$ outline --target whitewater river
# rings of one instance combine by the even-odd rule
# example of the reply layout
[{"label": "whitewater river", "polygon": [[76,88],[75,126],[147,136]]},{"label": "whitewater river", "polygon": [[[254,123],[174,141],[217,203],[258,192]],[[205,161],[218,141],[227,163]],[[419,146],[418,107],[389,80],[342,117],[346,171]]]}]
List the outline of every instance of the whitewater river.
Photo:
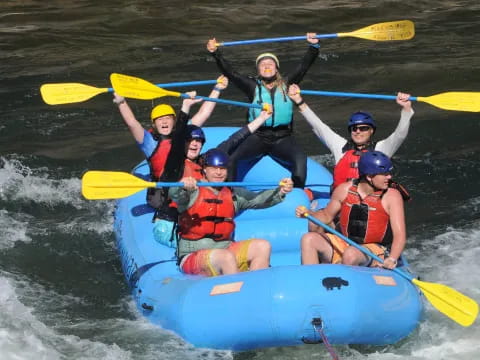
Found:
[{"label": "whitewater river", "polygon": [[[153,326],[138,314],[123,278],[112,231],[113,201],[85,201],[80,194],[80,178],[86,170],[129,170],[142,159],[109,94],[101,94],[83,103],[58,106],[45,105],[38,88],[45,83],[78,82],[98,87],[109,87],[109,73],[116,72],[137,76],[156,83],[213,79],[219,75],[204,46],[211,35],[222,41],[301,35],[309,31],[320,33],[349,32],[377,22],[408,19],[416,24],[416,38],[402,42],[379,42],[349,38],[322,40],[321,54],[301,85],[304,89],[389,94],[403,91],[419,97],[450,91],[480,91],[480,2],[472,0],[404,1],[286,1],[163,1],[146,0],[2,1],[0,7],[0,359],[142,359],[228,359],[245,360],[330,359],[328,352],[321,345],[271,349],[241,353],[193,348],[172,333]],[[407,206],[408,240],[406,254],[416,272],[426,281],[445,283],[480,302],[480,159],[480,113],[443,110],[425,103],[414,103],[415,113],[408,138],[395,157],[398,179],[410,189],[414,200]],[[480,320],[469,328],[462,328],[427,304],[424,321],[410,336],[395,345],[379,347],[359,346],[334,346],[342,360],[451,359],[480,359]],[[345,135],[348,114],[360,110],[371,111],[378,124],[377,139],[382,139],[393,131],[399,118],[399,108],[395,101],[316,97],[305,98],[314,110],[337,131]],[[243,72],[254,73],[254,57],[265,51],[274,51],[286,72],[298,62],[306,46],[304,41],[225,48],[224,54]],[[306,152],[330,168],[333,160],[300,116],[296,116],[295,132]],[[219,105],[208,125],[241,125],[244,120],[244,109]],[[151,101],[130,101],[136,114],[147,125]],[[246,101],[240,92],[232,87],[223,94],[225,98]],[[199,94],[207,96],[211,87],[197,87]],[[169,98],[176,107],[180,100]]]}]

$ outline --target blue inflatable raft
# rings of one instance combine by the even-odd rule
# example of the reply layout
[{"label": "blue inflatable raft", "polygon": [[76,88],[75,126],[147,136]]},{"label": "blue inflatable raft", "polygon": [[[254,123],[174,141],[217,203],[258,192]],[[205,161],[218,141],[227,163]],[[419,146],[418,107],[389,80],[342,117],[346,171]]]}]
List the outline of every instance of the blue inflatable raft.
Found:
[{"label": "blue inflatable raft", "polygon": [[[198,347],[219,349],[246,350],[268,347],[286,346],[321,342],[321,331],[332,344],[364,344],[381,345],[395,343],[415,330],[422,316],[422,296],[412,283],[393,272],[381,269],[335,265],[300,266],[300,238],[307,230],[307,221],[295,217],[294,210],[297,205],[318,208],[324,207],[329,197],[329,187],[321,184],[331,184],[331,174],[323,167],[309,158],[307,184],[320,184],[311,188],[316,198],[312,203],[303,191],[296,189],[288,195],[284,202],[268,209],[245,211],[236,218],[235,239],[241,240],[255,237],[269,240],[272,246],[271,267],[263,270],[209,278],[182,274],[177,268],[174,249],[161,245],[154,240],[152,229],[152,213],[145,203],[146,192],[142,191],[117,202],[114,225],[117,243],[124,273],[140,312],[154,324],[173,331],[190,343]],[[245,177],[244,182],[276,182],[290,174],[266,156]],[[205,128],[207,139],[205,150],[227,138],[237,128]],[[145,161],[133,170],[140,176],[148,175],[149,169]]]}]

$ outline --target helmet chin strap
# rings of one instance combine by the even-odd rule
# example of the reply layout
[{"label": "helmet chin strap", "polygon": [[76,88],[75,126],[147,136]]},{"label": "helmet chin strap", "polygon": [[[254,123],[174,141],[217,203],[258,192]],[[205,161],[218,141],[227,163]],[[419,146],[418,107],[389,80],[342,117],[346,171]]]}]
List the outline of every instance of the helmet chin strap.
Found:
[{"label": "helmet chin strap", "polygon": [[368,184],[373,188],[375,192],[377,191],[381,191],[382,189],[376,187],[371,180],[368,179],[368,176],[365,176],[365,179]]},{"label": "helmet chin strap", "polygon": [[362,150],[369,146],[370,144],[371,146],[371,141],[367,141],[366,143],[362,144],[355,144],[355,146],[357,150]]},{"label": "helmet chin strap", "polygon": [[276,74],[274,75],[269,77],[265,77],[261,76],[260,77],[261,80],[268,84],[270,84],[276,80],[277,79],[277,75]]}]

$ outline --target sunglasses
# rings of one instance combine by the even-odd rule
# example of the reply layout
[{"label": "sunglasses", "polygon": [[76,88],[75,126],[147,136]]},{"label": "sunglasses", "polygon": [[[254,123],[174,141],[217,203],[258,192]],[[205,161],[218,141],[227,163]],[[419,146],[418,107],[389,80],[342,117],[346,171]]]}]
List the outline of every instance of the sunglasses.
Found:
[{"label": "sunglasses", "polygon": [[371,129],[371,127],[367,125],[355,125],[350,128],[351,132],[357,132],[355,131],[360,130],[361,132],[365,132]]}]

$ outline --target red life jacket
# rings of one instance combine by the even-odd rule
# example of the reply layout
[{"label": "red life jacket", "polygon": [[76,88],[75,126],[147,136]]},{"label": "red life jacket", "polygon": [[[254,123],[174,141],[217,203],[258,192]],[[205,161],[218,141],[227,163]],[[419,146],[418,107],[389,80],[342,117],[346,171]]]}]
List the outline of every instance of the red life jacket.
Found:
[{"label": "red life jacket", "polygon": [[[185,159],[184,164],[184,168],[183,177],[192,177],[196,179],[198,181],[203,180],[203,178],[202,167],[198,164],[186,158]],[[178,207],[177,203],[171,200],[170,199],[169,207],[177,208]]]},{"label": "red life jacket", "polygon": [[183,177],[192,177],[196,179],[197,180],[202,180],[203,178],[202,167],[197,163],[186,158],[185,163]]},{"label": "red life jacket", "polygon": [[165,165],[169,154],[171,149],[171,139],[167,138],[158,140],[157,146],[152,154],[148,159],[148,161],[150,168],[150,172],[154,181],[158,181],[164,170]]},{"label": "red life jacket", "polygon": [[336,165],[333,172],[333,181],[332,190],[342,183],[355,179],[359,178],[358,166],[358,162],[362,153],[375,148],[375,143],[370,143],[364,148],[360,150],[356,148],[356,146],[353,142],[349,141],[343,148],[342,150],[344,154],[343,156]]},{"label": "red life jacket", "polygon": [[382,206],[382,198],[385,191],[377,191],[369,195],[362,200],[357,190],[357,185],[353,185],[349,188],[347,196],[342,203],[340,214],[340,224],[341,232],[346,236],[359,244],[372,243],[378,243],[388,247],[390,246],[393,238],[389,220],[389,215]]},{"label": "red life jacket", "polygon": [[216,241],[229,240],[235,228],[234,218],[235,212],[232,191],[227,187],[223,187],[216,195],[211,188],[204,187],[200,187],[198,197],[192,206],[181,214],[179,218],[179,232],[181,237],[190,240],[198,240],[202,238],[210,238]]}]

